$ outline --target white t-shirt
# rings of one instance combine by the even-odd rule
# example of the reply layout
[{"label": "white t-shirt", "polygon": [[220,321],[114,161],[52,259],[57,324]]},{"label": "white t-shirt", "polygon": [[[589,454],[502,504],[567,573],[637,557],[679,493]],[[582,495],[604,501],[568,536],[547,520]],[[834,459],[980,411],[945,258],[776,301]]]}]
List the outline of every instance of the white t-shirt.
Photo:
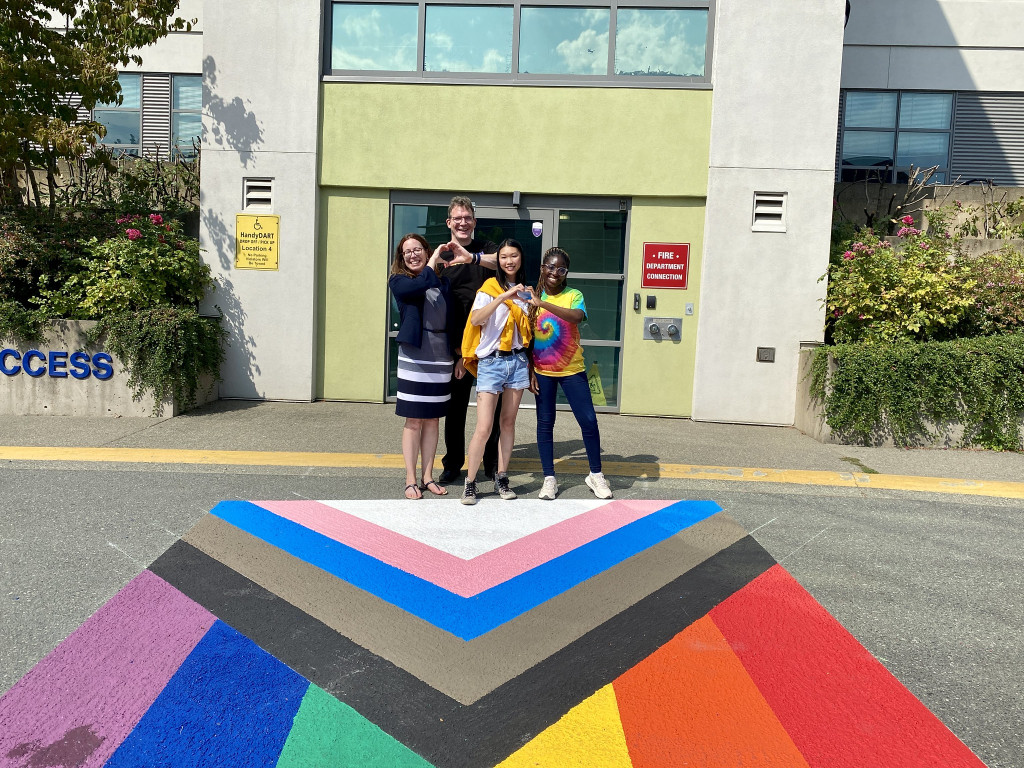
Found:
[{"label": "white t-shirt", "polygon": [[[477,358],[481,359],[498,350],[502,333],[511,312],[503,301],[481,328],[481,338],[476,352]],[[477,310],[487,306],[495,298],[483,292],[477,292],[471,311]],[[525,347],[517,325],[513,330],[513,350]],[[529,305],[517,297],[513,297],[512,301],[525,312],[529,312]]]}]

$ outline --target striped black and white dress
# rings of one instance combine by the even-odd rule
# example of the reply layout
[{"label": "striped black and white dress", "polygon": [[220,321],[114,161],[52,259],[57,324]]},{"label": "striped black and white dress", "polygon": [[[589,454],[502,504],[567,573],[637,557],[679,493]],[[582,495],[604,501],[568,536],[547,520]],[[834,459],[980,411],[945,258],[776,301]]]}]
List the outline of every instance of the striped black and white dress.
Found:
[{"label": "striped black and white dress", "polygon": [[445,415],[450,396],[453,365],[446,329],[446,308],[445,301],[438,288],[431,288],[426,291],[423,310],[423,330],[421,346],[416,347],[406,343],[399,343],[396,415],[403,417],[423,419],[439,418]]}]

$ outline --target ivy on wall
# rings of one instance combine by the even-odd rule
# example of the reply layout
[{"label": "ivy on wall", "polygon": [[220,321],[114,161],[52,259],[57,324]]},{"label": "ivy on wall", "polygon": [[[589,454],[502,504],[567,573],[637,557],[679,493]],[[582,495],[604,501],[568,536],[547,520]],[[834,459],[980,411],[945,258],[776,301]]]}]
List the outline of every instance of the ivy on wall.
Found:
[{"label": "ivy on wall", "polygon": [[842,344],[817,350],[811,369],[811,396],[823,405],[826,423],[840,439],[876,445],[890,436],[898,447],[912,447],[938,440],[952,442],[951,426],[963,424],[962,447],[980,447],[997,450],[1021,450],[1024,415],[1024,332],[997,336],[919,343]]}]

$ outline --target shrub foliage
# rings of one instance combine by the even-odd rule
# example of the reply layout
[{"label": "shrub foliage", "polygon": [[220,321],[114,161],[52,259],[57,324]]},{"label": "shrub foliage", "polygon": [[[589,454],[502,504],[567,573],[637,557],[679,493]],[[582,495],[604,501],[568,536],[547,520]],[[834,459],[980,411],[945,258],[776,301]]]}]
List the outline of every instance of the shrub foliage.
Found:
[{"label": "shrub foliage", "polygon": [[[897,446],[910,447],[937,440],[951,442],[950,425],[963,424],[964,432],[958,444],[1000,450],[1022,450],[1021,423],[1024,418],[1024,333],[936,342],[881,344],[844,344],[818,349],[812,362],[811,395],[823,404],[826,422],[838,436],[871,445],[891,437]],[[833,362],[833,371],[829,371],[829,357]]]}]

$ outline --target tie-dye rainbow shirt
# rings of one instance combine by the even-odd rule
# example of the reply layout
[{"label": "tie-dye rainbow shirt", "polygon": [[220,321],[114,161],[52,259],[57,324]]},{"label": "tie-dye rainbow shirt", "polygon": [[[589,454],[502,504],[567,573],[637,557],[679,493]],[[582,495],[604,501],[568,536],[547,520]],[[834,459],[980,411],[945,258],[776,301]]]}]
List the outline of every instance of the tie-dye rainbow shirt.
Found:
[{"label": "tie-dye rainbow shirt", "polygon": [[[535,373],[550,376],[569,376],[585,370],[578,326],[560,318],[551,312],[541,308],[535,320],[534,331],[533,360]],[[583,294],[576,289],[566,288],[557,295],[549,295],[543,291],[540,300],[565,308],[582,310],[586,317],[586,309]]]}]

